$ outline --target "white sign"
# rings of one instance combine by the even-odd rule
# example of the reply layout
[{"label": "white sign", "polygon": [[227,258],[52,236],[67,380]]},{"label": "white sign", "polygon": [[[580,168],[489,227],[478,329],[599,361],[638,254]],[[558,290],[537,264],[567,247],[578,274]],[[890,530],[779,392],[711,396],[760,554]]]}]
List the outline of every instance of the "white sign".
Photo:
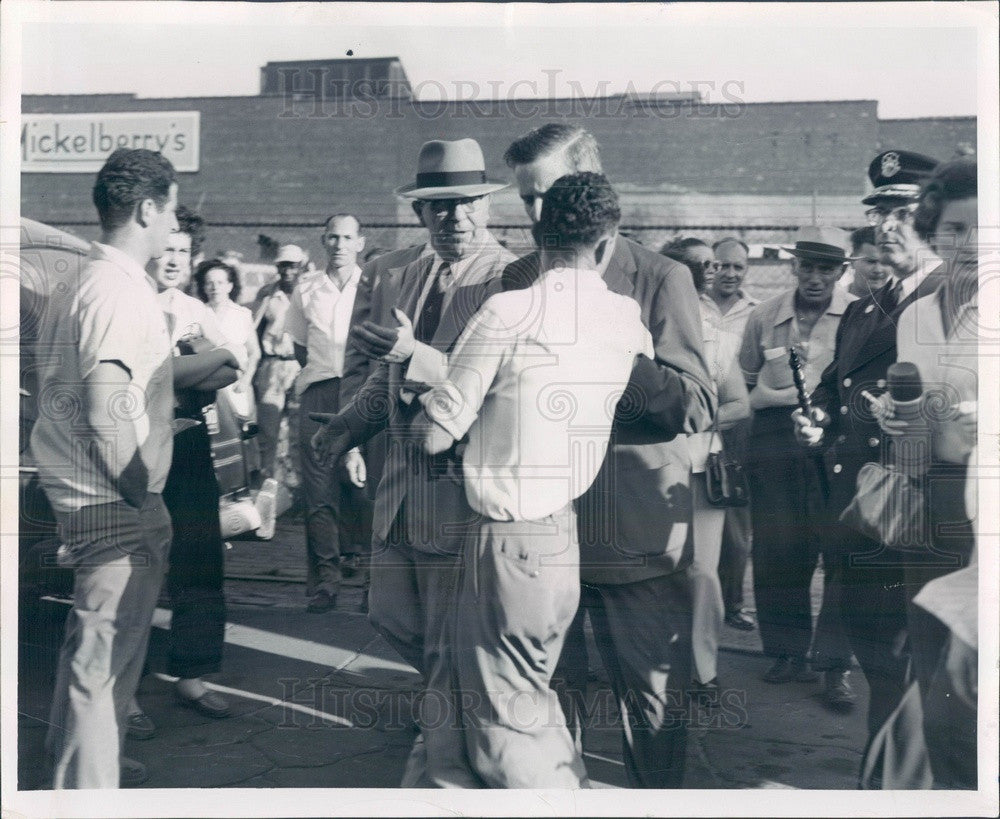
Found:
[{"label": "white sign", "polygon": [[108,156],[119,147],[147,149],[160,152],[171,161],[178,172],[193,172],[199,170],[200,111],[144,111],[140,112],[65,114],[22,114],[21,146],[22,172],[54,173],[91,173],[100,170]]}]

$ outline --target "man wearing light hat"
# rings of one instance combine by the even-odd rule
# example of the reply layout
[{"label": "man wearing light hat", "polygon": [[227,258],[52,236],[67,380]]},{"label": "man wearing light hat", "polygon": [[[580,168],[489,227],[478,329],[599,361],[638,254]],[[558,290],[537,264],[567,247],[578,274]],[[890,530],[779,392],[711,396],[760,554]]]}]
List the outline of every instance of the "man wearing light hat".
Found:
[{"label": "man wearing light hat", "polygon": [[853,651],[864,672],[871,692],[868,717],[869,739],[875,734],[898,703],[904,691],[907,664],[901,650],[906,630],[906,600],[901,555],[839,523],[839,515],[855,496],[858,471],[864,463],[879,460],[883,449],[882,433],[861,391],[877,394],[884,391],[887,369],[896,359],[896,326],[900,314],[914,300],[934,292],[944,277],[941,262],[914,230],[913,217],[921,186],[937,164],[932,158],[895,148],[877,155],[869,167],[868,174],[874,190],[861,201],[870,207],[865,214],[873,227],[881,261],[894,269],[887,284],[870,296],[848,305],[838,330],[835,355],[812,394],[813,418],[795,412],[796,435],[802,445],[823,450],[828,468],[830,495],[825,539],[837,547],[842,571],[842,608],[845,628]]},{"label": "man wearing light hat", "polygon": [[[275,460],[281,421],[291,398],[295,380],[301,369],[295,357],[293,341],[284,331],[285,319],[291,296],[299,277],[308,263],[308,255],[298,246],[291,243],[280,246],[275,261],[279,278],[259,290],[251,308],[262,352],[262,356],[253,380],[258,415],[259,443],[261,454],[261,467],[265,477],[273,476],[276,471]],[[289,442],[296,440],[290,429]]]},{"label": "man wearing light hat", "polygon": [[[482,149],[474,139],[426,142],[420,150],[415,181],[396,189],[396,194],[407,198],[427,231],[432,253],[420,257],[401,268],[387,271],[381,287],[396,293],[395,326],[380,325],[369,319],[353,330],[352,343],[377,364],[351,404],[338,414],[312,413],[310,417],[326,425],[312,438],[316,457],[333,459],[388,427],[387,457],[375,502],[369,616],[378,631],[422,674],[429,692],[452,692],[450,646],[441,640],[444,619],[456,600],[460,548],[467,531],[478,531],[478,519],[466,500],[460,463],[454,448],[440,456],[427,456],[409,428],[422,407],[416,396],[447,380],[449,352],[471,318],[488,297],[499,290],[501,272],[515,257],[498,244],[487,228],[490,194],[508,185],[487,179]],[[431,709],[425,721],[439,730],[424,730],[408,763],[403,785],[412,787],[446,785],[474,787],[456,740],[461,731],[442,725],[441,698],[424,697],[420,704]]]},{"label": "man wearing light hat", "polygon": [[[739,358],[754,412],[748,446],[748,476],[752,496],[753,560],[754,589],[760,633],[765,655],[775,659],[763,679],[769,683],[808,682],[818,679],[808,660],[813,638],[810,586],[820,552],[815,545],[823,531],[824,479],[814,459],[797,445],[791,413],[798,403],[798,394],[789,359],[790,347],[798,352],[806,392],[813,390],[833,356],[837,327],[851,297],[835,285],[848,267],[847,234],[832,227],[806,227],[799,229],[794,246],[785,249],[792,254],[796,286],[758,305],[748,317]],[[837,627],[836,610],[822,612],[813,650],[827,671],[826,700],[833,707],[848,709],[854,700],[846,681],[850,652]]]}]

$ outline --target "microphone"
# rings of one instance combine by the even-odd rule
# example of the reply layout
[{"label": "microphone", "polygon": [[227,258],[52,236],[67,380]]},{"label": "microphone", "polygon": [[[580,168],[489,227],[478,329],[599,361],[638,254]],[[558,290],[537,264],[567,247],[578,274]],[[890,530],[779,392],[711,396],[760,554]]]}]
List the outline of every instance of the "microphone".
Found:
[{"label": "microphone", "polygon": [[910,362],[895,362],[888,367],[886,383],[889,393],[893,400],[895,419],[913,423],[919,421],[921,416],[921,404],[923,393],[923,386],[917,366]]},{"label": "microphone", "polygon": [[896,362],[888,367],[886,381],[888,390],[894,405],[894,418],[910,425],[905,434],[894,439],[892,448],[894,461],[899,470],[912,477],[918,477],[924,474],[929,467],[931,458],[931,444],[930,427],[923,408],[923,386],[917,366],[910,362]]}]

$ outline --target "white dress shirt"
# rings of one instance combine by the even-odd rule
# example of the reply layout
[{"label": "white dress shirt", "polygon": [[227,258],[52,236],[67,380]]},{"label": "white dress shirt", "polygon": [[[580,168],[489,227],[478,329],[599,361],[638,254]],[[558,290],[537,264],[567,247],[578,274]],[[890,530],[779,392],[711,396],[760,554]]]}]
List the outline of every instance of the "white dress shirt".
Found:
[{"label": "white dress shirt", "polygon": [[315,274],[300,281],[293,292],[285,319],[284,329],[296,344],[306,348],[309,359],[296,380],[297,395],[301,395],[310,384],[343,376],[345,355],[354,303],[362,269],[356,265],[342,289],[327,273]]},{"label": "white dress shirt", "polygon": [[589,489],[604,460],[617,401],[628,381],[637,354],[653,355],[652,339],[641,321],[638,302],[611,292],[595,270],[553,269],[543,274],[530,288],[493,295],[473,318],[451,354],[447,380],[421,398],[429,417],[458,441],[468,433],[469,441],[462,457],[466,494],[473,509],[494,520],[537,520],[557,512]]}]

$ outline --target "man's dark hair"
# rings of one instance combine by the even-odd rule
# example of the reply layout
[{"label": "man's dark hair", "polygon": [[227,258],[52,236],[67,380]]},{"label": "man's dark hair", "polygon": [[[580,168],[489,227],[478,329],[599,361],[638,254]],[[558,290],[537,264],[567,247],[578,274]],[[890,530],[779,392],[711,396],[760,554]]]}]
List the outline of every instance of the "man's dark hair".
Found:
[{"label": "man's dark hair", "polygon": [[560,150],[565,150],[569,165],[573,171],[583,171],[602,172],[602,167],[599,146],[592,134],[580,127],[563,123],[550,123],[533,130],[514,141],[504,154],[504,161],[511,168],[532,163],[538,159]]},{"label": "man's dark hair", "polygon": [[104,231],[110,231],[127,224],[135,212],[136,206],[145,199],[152,199],[161,210],[169,198],[170,186],[176,182],[176,173],[171,163],[162,154],[145,149],[132,149],[120,148],[112,153],[99,172],[93,190],[93,201],[97,209],[101,226]]},{"label": "man's dark hair", "polygon": [[875,233],[875,228],[872,226],[866,226],[852,231],[850,238],[853,253],[857,253],[864,244],[877,245]]},{"label": "man's dark hair", "polygon": [[712,246],[713,252],[718,250],[718,248],[728,243],[734,243],[742,247],[745,253],[749,256],[750,249],[747,243],[736,237],[726,237],[715,242]]},{"label": "man's dark hair", "polygon": [[678,237],[663,245],[660,251],[661,255],[685,265],[690,270],[696,290],[700,291],[704,285],[705,273],[703,266],[699,264],[691,264],[688,251],[694,247],[709,247],[705,241],[692,237]]},{"label": "man's dark hair", "polygon": [[537,242],[542,249],[551,248],[566,250],[591,247],[603,236],[613,232],[622,217],[618,197],[605,175],[591,172],[580,172],[559,177],[545,194],[542,201],[541,216],[535,229]]},{"label": "man's dark hair", "polygon": [[926,241],[930,241],[935,233],[946,202],[970,198],[977,196],[977,160],[973,157],[963,157],[939,164],[925,184],[918,201],[918,206],[914,215],[914,227],[918,235]]},{"label": "man's dark hair", "polygon": [[220,269],[226,272],[232,287],[229,297],[233,302],[237,302],[241,291],[241,287],[239,275],[235,267],[219,259],[211,259],[203,262],[198,265],[193,276],[198,297],[205,302],[209,302],[205,286],[208,273],[213,270]]},{"label": "man's dark hair", "polygon": [[191,239],[191,254],[192,258],[196,257],[200,250],[205,239],[204,219],[184,205],[179,205],[176,211],[176,216],[178,223],[178,232],[188,234]]}]

